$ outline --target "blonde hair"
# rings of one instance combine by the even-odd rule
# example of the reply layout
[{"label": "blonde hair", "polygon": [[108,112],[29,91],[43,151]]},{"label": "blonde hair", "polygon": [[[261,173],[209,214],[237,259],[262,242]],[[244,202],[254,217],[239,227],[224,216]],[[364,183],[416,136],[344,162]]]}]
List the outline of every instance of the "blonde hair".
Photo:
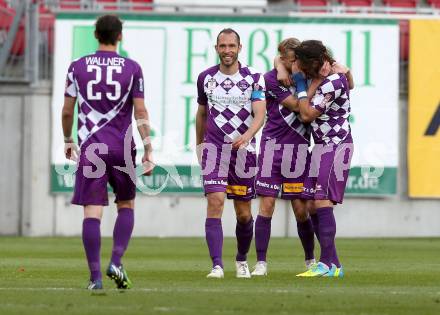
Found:
[{"label": "blonde hair", "polygon": [[295,51],[293,50],[301,44],[301,42],[296,38],[292,38],[294,37],[285,39],[279,43],[278,47],[278,51],[281,57],[282,56],[286,56],[289,50],[290,51]]}]

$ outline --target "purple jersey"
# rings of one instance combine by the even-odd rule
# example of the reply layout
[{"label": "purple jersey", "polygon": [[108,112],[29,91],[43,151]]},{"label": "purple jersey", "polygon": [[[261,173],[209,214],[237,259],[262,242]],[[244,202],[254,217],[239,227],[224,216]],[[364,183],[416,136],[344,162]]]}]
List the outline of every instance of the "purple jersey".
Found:
[{"label": "purple jersey", "polygon": [[[265,100],[265,85],[263,75],[249,67],[239,64],[239,71],[232,75],[228,75],[221,73],[219,64],[200,73],[197,81],[198,99],[199,104],[208,106],[207,110],[208,114],[205,136],[205,142],[213,143],[220,146],[225,143],[229,143],[247,131],[251,124],[253,119],[252,110],[252,102],[256,101]],[[246,148],[250,151],[255,151],[255,139],[253,138],[250,145]]]},{"label": "purple jersey", "polygon": [[262,133],[262,139],[264,140],[277,139],[277,143],[308,143],[310,138],[309,125],[302,122],[299,114],[291,111],[281,104],[281,102],[294,93],[294,88],[288,89],[280,84],[277,79],[277,70],[273,69],[265,74],[264,77],[266,86],[267,106],[267,120]]},{"label": "purple jersey", "polygon": [[350,110],[349,89],[347,80],[345,75],[336,73],[329,76],[323,81],[317,90],[311,101],[311,106],[322,113],[311,124],[315,143],[331,144],[338,144],[344,140],[350,134],[351,130],[349,122]]},{"label": "purple jersey", "polygon": [[94,54],[82,57],[72,62],[68,70],[65,93],[66,97],[76,97],[78,101],[78,141],[80,146],[92,143],[105,143],[111,151],[123,149],[125,135],[132,122],[133,98],[144,98],[143,77],[141,67],[133,60],[122,57],[115,52],[107,51],[98,51]]}]

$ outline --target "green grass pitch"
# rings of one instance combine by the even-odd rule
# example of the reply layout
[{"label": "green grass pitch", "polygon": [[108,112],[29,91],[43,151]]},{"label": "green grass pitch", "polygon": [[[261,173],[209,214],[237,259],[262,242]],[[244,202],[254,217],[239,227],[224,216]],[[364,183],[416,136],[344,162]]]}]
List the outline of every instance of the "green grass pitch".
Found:
[{"label": "green grass pitch", "polygon": [[[303,271],[303,258],[298,239],[272,238],[269,251],[269,275],[263,278],[235,279],[234,268],[235,239],[225,239],[224,248],[225,279],[205,279],[210,267],[207,249],[203,238],[172,238],[168,239],[134,238],[124,260],[125,265],[134,284],[134,288],[127,291],[117,291],[111,281],[104,279],[105,289],[102,294],[94,294],[84,289],[87,283],[88,274],[80,238],[18,238],[0,237],[0,314],[125,314],[254,314],[333,314],[337,315],[370,314],[384,315],[389,314],[440,314],[440,239],[339,239],[337,243],[341,260],[347,276],[343,279],[320,278],[304,279],[295,278],[296,273]],[[102,247],[102,270],[107,266],[111,248],[111,239],[104,239]],[[252,245],[249,261],[251,266],[255,263],[255,253]]]}]

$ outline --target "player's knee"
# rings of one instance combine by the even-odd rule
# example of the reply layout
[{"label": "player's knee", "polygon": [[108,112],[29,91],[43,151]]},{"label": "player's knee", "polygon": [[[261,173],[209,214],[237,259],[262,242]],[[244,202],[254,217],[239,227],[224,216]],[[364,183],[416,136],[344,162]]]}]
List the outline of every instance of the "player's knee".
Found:
[{"label": "player's knee", "polygon": [[298,222],[304,222],[308,217],[308,213],[306,205],[306,203],[300,200],[294,200],[296,201],[292,201],[292,206],[295,217]]},{"label": "player's knee", "polygon": [[217,212],[215,211],[221,212],[224,206],[224,198],[216,194],[208,194],[207,198],[208,204],[208,210],[211,212]]},{"label": "player's knee", "polygon": [[244,212],[237,213],[236,216],[237,221],[241,223],[246,223],[250,221],[252,217],[252,215],[250,211],[242,211]]},{"label": "player's knee", "polygon": [[294,212],[296,220],[296,221],[301,222],[302,222],[306,221],[308,217],[308,212],[304,209],[300,209],[302,210],[295,210]]},{"label": "player's knee", "polygon": [[261,200],[259,214],[266,217],[272,217],[274,211],[275,203],[275,198],[267,197],[262,197]]},{"label": "player's knee", "polygon": [[241,223],[245,223],[249,221],[252,217],[251,208],[251,202],[249,201],[234,200],[234,206],[236,214],[236,217],[237,221]]}]

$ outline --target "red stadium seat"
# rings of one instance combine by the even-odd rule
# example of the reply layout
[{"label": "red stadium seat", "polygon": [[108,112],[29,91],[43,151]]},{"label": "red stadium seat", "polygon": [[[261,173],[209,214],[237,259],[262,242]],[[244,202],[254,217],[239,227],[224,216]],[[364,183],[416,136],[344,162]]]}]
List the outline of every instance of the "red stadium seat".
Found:
[{"label": "red stadium seat", "polygon": [[400,59],[403,61],[408,61],[409,51],[409,21],[407,20],[402,20],[399,22],[400,38]]},{"label": "red stadium seat", "polygon": [[132,9],[138,11],[151,11],[152,9],[152,7],[147,5],[153,3],[153,0],[129,0],[132,4]]},{"label": "red stadium seat", "polygon": [[383,3],[388,6],[392,7],[411,8],[415,8],[417,5],[418,0],[383,0]]},{"label": "red stadium seat", "polygon": [[19,56],[24,54],[25,46],[25,29],[24,20],[22,19],[21,21],[18,29],[10,52],[12,55],[16,55]]},{"label": "red stadium seat", "polygon": [[[25,46],[25,35],[24,18],[20,22],[18,30],[10,51],[11,55],[23,55]],[[0,29],[9,32],[11,26],[16,13],[15,9],[7,7],[0,6]]]},{"label": "red stadium seat", "polygon": [[440,8],[440,0],[427,0],[427,3],[431,6],[435,8]]},{"label": "red stadium seat", "polygon": [[40,16],[42,14],[49,14],[51,13],[50,9],[44,6],[40,6],[39,8],[39,12]]},{"label": "red stadium seat", "polygon": [[327,11],[326,9],[320,10],[322,9],[316,10],[318,9],[305,9],[301,7],[327,7],[329,3],[329,1],[325,0],[297,0],[297,6],[298,4],[300,10],[304,12],[325,12]]},{"label": "red stadium seat", "polygon": [[9,27],[12,23],[15,12],[5,7],[4,9],[0,9],[0,29],[9,29]]},{"label": "red stadium seat", "polygon": [[97,0],[98,7],[101,9],[108,10],[116,10],[118,9],[117,5],[114,5],[119,1],[117,0]]},{"label": "red stadium seat", "polygon": [[347,6],[359,6],[357,7],[366,6],[372,6],[374,2],[374,0],[340,0],[339,2],[344,5]]},{"label": "red stadium seat", "polygon": [[328,2],[327,0],[297,0],[297,4],[301,6],[327,6]]},{"label": "red stadium seat", "polygon": [[53,53],[54,37],[54,30],[55,16],[51,13],[40,14],[39,29],[40,31],[46,34],[47,34],[46,40],[48,41],[48,49],[49,53]]},{"label": "red stadium seat", "polygon": [[81,8],[81,0],[60,0],[59,3],[60,8],[63,9],[69,10],[70,9],[77,10]]}]

